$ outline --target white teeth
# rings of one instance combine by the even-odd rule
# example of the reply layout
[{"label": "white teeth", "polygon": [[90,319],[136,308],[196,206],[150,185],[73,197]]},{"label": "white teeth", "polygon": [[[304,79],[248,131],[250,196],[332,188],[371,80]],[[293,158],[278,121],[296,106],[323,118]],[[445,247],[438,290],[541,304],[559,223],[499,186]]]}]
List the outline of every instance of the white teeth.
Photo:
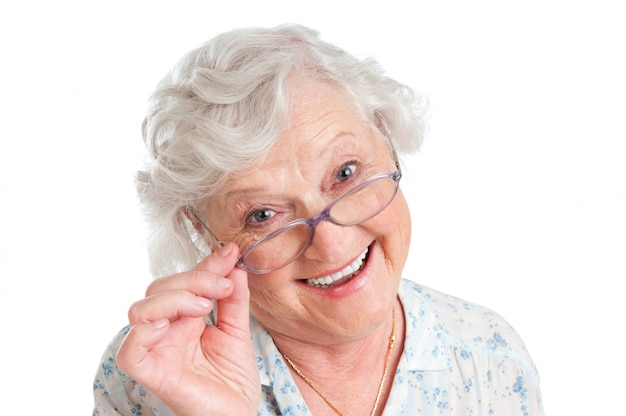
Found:
[{"label": "white teeth", "polygon": [[336,281],[357,271],[362,267],[363,261],[367,255],[368,251],[368,248],[366,248],[361,255],[356,258],[353,262],[340,271],[324,277],[311,279],[307,279],[305,283],[319,287],[323,287],[331,284]]}]

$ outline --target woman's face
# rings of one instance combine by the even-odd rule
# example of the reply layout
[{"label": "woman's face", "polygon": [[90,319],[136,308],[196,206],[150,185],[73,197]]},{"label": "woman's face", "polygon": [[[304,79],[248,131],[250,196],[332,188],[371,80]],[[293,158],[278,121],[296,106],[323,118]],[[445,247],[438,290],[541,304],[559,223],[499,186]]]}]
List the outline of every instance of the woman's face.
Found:
[{"label": "woman's face", "polygon": [[[253,242],[279,226],[294,219],[314,217],[333,200],[355,185],[376,174],[396,171],[385,137],[359,115],[351,102],[330,85],[293,76],[288,83],[290,101],[287,125],[273,148],[260,166],[232,175],[219,192],[208,201],[208,226],[223,241],[235,241],[243,252]],[[398,284],[408,251],[410,236],[410,219],[408,207],[402,194],[399,190],[390,205],[378,215],[358,225],[345,227],[326,222],[317,225],[312,243],[303,254],[287,266],[266,274],[249,274],[249,286],[251,294],[251,311],[273,336],[286,336],[303,341],[323,344],[353,340],[365,336],[387,318],[396,296]],[[320,287],[310,281],[343,271],[339,279],[331,285]],[[345,271],[346,267],[357,262],[363,253],[367,254],[358,272]]]}]

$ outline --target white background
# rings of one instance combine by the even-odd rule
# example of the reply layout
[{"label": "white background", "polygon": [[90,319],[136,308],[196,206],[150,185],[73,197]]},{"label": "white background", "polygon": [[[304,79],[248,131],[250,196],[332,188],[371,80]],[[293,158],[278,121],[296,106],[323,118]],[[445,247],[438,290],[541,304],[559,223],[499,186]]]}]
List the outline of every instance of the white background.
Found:
[{"label": "white background", "polygon": [[432,287],[496,309],[521,333],[540,371],[546,410],[551,415],[614,415],[624,411],[621,398],[625,389],[624,282],[626,275],[626,14],[615,2],[543,1],[517,2],[495,1],[367,2],[178,1],[40,2],[3,1],[0,13],[0,414],[91,414],[92,380],[101,354],[111,337],[125,324],[127,306],[141,296],[149,280],[143,242],[145,236],[134,193],[133,176],[142,159],[140,125],[147,98],[158,81],[184,52],[222,31],[241,26],[299,22],[318,29],[325,38],[360,56],[375,55],[392,75],[430,99],[430,132],[421,152],[407,163],[409,172],[402,185],[411,202],[414,224],[411,258],[405,275]]}]

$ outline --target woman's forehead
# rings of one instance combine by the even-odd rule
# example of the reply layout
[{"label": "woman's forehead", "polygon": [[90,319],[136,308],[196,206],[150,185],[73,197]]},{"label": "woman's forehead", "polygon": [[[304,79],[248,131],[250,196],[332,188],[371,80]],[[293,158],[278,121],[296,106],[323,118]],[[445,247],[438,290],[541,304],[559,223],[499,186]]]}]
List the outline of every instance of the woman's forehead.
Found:
[{"label": "woman's forehead", "polygon": [[353,159],[362,160],[369,157],[375,157],[381,152],[373,151],[372,138],[358,136],[350,132],[340,131],[337,135],[329,136],[327,140],[311,140],[304,143],[297,139],[287,140],[283,139],[279,140],[259,164],[241,171],[231,174],[222,188],[221,193],[232,193],[245,194],[249,192],[263,192],[275,189],[284,183],[294,180],[315,181],[323,178],[329,169],[336,169],[341,164]]},{"label": "woman's forehead", "polygon": [[334,118],[338,117],[358,120],[359,124],[363,123],[366,119],[356,104],[355,99],[341,88],[324,81],[299,77],[291,77],[287,80],[288,102],[287,118],[283,136],[291,131],[319,129],[318,123],[324,124],[331,122]]},{"label": "woman's forehead", "polygon": [[344,165],[355,161],[367,166],[377,166],[388,160],[388,154],[385,142],[378,136],[372,133],[367,137],[358,137],[351,133],[342,132],[332,138],[323,146],[314,146],[313,150],[299,151],[303,149],[284,149],[279,141],[270,151],[266,159],[258,166],[231,174],[219,191],[211,197],[213,203],[225,206],[232,206],[244,201],[273,199],[280,200],[290,194],[317,190],[326,180],[332,180],[332,175]]},{"label": "woman's forehead", "polygon": [[289,93],[289,110],[285,127],[275,143],[266,155],[261,158],[258,163],[241,171],[231,174],[219,193],[235,193],[239,194],[254,190],[261,192],[295,177],[310,178],[322,173],[330,166],[336,169],[335,163],[344,163],[346,157],[363,157],[373,153],[378,144],[384,146],[372,124],[366,120],[347,94],[338,91],[330,85],[321,81],[302,79],[290,80]]}]

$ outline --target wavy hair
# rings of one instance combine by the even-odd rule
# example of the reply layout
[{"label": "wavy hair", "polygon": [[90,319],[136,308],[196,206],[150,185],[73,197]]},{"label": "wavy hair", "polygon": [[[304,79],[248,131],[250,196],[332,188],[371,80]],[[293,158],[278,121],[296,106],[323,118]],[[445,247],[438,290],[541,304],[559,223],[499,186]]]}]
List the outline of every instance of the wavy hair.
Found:
[{"label": "wavy hair", "polygon": [[373,124],[381,128],[379,120],[383,120],[399,154],[417,151],[423,137],[425,104],[407,87],[386,76],[376,61],[369,59],[360,60],[335,46],[320,39],[317,31],[298,25],[285,25],[272,28],[246,28],[224,33],[186,54],[157,86],[149,101],[148,112],[142,126],[143,137],[148,153],[144,167],[137,173],[136,184],[142,209],[150,228],[148,251],[151,271],[157,277],[189,269],[211,250],[209,245],[197,232],[185,214],[187,207],[203,212],[205,202],[224,182],[230,174],[254,165],[269,152],[281,132],[287,116],[286,78],[295,70],[307,77],[331,83],[354,99],[357,106]]}]

